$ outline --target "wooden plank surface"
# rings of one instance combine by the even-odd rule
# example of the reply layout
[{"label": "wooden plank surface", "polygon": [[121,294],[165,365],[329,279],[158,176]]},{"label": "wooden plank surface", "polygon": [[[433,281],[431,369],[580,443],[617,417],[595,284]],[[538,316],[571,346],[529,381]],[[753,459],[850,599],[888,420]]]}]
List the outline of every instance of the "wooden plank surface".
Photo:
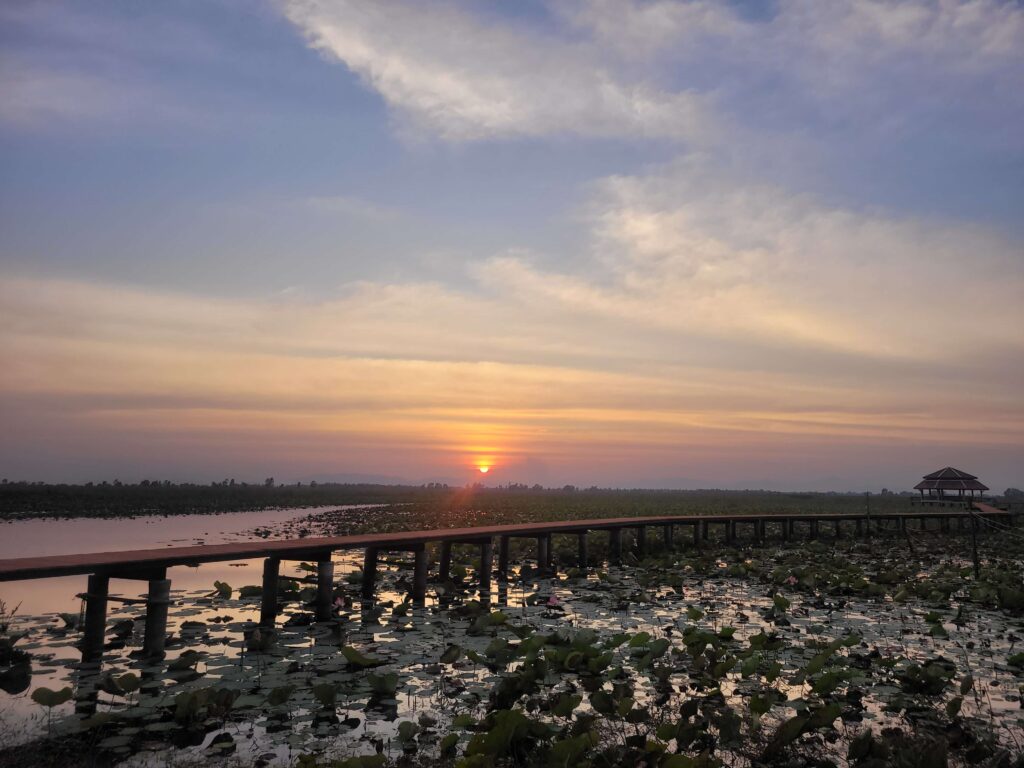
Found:
[{"label": "wooden plank surface", "polygon": [[[119,574],[173,566],[268,557],[287,559],[314,559],[320,554],[332,551],[373,547],[401,549],[434,542],[482,539],[500,536],[527,536],[672,524],[682,525],[706,522],[714,524],[794,521],[805,522],[830,520],[851,521],[867,519],[862,514],[748,514],[695,516],[675,515],[544,522],[477,527],[278,540],[257,540],[235,543],[5,559],[0,560],[0,581],[7,581],[95,573]],[[871,514],[871,520],[893,520],[901,517],[922,518],[960,517],[969,513],[965,509],[949,511],[930,510],[901,513]],[[976,502],[975,507],[985,515],[1008,516],[1009,512]]]}]

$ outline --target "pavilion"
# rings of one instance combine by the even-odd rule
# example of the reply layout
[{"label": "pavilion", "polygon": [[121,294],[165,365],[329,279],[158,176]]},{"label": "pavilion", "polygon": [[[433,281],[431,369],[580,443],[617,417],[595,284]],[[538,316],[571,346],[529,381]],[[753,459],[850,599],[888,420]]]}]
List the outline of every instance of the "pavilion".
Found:
[{"label": "pavilion", "polygon": [[989,488],[980,482],[975,476],[952,467],[946,467],[923,477],[925,478],[913,487],[921,493],[920,503],[954,502],[958,501],[966,503],[975,501],[975,492],[978,492],[980,499]]}]

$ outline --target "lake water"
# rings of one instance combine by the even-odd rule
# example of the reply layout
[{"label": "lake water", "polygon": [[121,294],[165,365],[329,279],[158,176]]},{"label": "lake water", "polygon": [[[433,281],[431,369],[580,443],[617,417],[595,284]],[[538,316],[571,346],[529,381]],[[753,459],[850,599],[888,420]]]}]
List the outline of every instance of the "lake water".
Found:
[{"label": "lake water", "polygon": [[[301,526],[298,520],[329,511],[351,510],[353,514],[364,514],[380,505],[355,505],[327,508],[296,508],[215,514],[99,519],[47,519],[19,520],[0,523],[0,559],[39,556],[226,543],[255,539],[255,529],[269,530],[271,539],[298,537]],[[10,612],[20,605],[19,613],[40,614],[78,611],[80,602],[76,595],[86,590],[86,576],[63,577],[0,583],[0,599]],[[260,582],[263,560],[236,561],[204,564],[197,567],[178,566],[168,570],[173,589],[192,590],[211,586],[216,579],[235,584]],[[112,580],[111,593],[131,597],[139,596],[147,588],[144,581]],[[289,573],[284,563],[282,572]]]}]

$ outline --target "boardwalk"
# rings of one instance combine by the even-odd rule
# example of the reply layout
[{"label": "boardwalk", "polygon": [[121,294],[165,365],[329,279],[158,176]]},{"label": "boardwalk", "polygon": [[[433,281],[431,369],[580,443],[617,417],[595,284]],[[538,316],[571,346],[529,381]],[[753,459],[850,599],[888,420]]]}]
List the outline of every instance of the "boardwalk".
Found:
[{"label": "boardwalk", "polygon": [[[551,566],[553,534],[577,536],[579,567],[588,567],[588,534],[593,531],[607,532],[611,562],[621,562],[623,530],[635,531],[634,544],[638,557],[647,554],[648,528],[660,529],[664,546],[675,547],[675,529],[689,526],[692,545],[700,548],[714,526],[720,526],[727,542],[735,541],[741,530],[750,531],[756,541],[764,541],[773,529],[786,541],[798,534],[798,524],[810,539],[818,536],[821,523],[830,524],[838,537],[845,522],[860,536],[870,532],[872,525],[890,524],[905,530],[910,520],[924,527],[927,521],[937,521],[942,531],[949,531],[952,520],[962,529],[966,521],[1007,519],[1011,514],[981,502],[968,506],[918,508],[910,512],[876,515],[844,514],[720,515],[712,516],[659,516],[579,520],[270,541],[263,540],[228,544],[22,558],[0,560],[0,582],[88,574],[85,624],[82,650],[84,659],[97,658],[102,652],[110,578],[148,581],[147,609],[144,652],[157,657],[163,653],[170,588],[168,567],[257,558],[264,558],[262,625],[273,625],[277,615],[278,574],[281,560],[315,561],[318,565],[317,617],[323,621],[331,616],[334,585],[332,552],[355,549],[365,551],[362,597],[372,600],[380,551],[412,551],[415,559],[412,598],[417,601],[425,600],[428,571],[426,544],[438,543],[441,547],[439,578],[448,578],[453,544],[470,544],[480,548],[480,591],[488,592],[494,570],[503,579],[509,568],[509,542],[515,538],[535,539],[538,567],[547,568]],[[493,540],[498,539],[498,564],[493,568]]]}]

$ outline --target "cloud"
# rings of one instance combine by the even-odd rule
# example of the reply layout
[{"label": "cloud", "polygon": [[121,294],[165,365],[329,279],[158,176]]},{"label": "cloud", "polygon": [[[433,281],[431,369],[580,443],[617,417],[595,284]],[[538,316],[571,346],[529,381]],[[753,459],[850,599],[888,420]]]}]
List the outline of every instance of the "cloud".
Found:
[{"label": "cloud", "polygon": [[624,446],[745,439],[760,431],[841,439],[957,440],[1005,444],[1024,440],[1018,385],[1024,374],[1024,315],[1019,245],[981,228],[835,208],[767,186],[730,181],[689,161],[656,174],[609,178],[595,186],[590,209],[594,248],[586,270],[561,274],[518,252],[498,255],[469,268],[467,288],[439,282],[355,282],[328,300],[203,298],[123,286],[24,278],[0,282],[5,369],[0,386],[6,397],[59,396],[112,423],[164,423],[169,430],[222,427],[375,433],[456,446],[483,422],[509,445],[523,443],[540,453],[547,444],[590,439],[579,433],[613,435]]},{"label": "cloud", "polygon": [[999,0],[914,0],[898,3],[870,0],[842,0],[826,3],[809,0],[781,0],[771,13],[755,18],[743,15],[737,5],[702,1],[574,0],[548,3],[544,23],[512,22],[495,14],[485,17],[458,4],[389,2],[371,4],[322,0],[283,0],[284,12],[317,50],[345,65],[385,99],[407,125],[450,141],[569,134],[573,135],[676,139],[723,149],[740,141],[765,144],[765,136],[817,124],[832,130],[908,130],[908,124],[921,128],[950,117],[967,102],[985,113],[975,126],[1003,141],[1012,141],[1002,124],[991,125],[993,116],[1020,116],[1024,7]]},{"label": "cloud", "polygon": [[495,23],[452,5],[403,2],[372,3],[289,0],[283,4],[285,14],[304,33],[314,48],[346,65],[390,104],[406,121],[446,139],[456,141],[563,134],[605,137],[636,136],[691,139],[707,136],[711,128],[706,100],[686,90],[663,90],[650,82],[621,76],[595,45],[555,36],[535,28]]}]

